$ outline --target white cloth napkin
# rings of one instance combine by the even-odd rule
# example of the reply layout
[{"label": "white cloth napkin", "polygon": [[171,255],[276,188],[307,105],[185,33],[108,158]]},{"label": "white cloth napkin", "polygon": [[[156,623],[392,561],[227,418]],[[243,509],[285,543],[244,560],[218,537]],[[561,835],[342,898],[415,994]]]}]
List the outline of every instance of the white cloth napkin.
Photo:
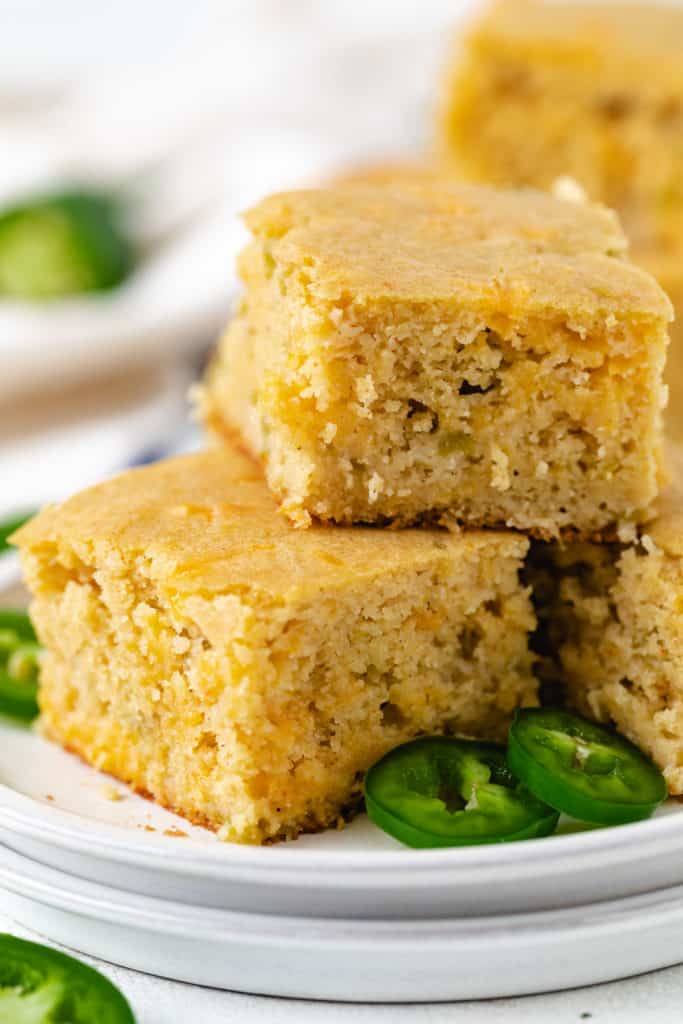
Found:
[{"label": "white cloth napkin", "polygon": [[[125,374],[93,381],[57,394],[46,395],[31,404],[21,403],[0,409],[0,480],[4,481],[0,494],[0,520],[38,508],[48,502],[57,501],[130,466],[143,464],[200,445],[199,428],[190,421],[187,392],[191,379],[191,371],[181,365],[165,369],[145,371],[132,380]],[[0,589],[14,582],[18,575],[18,560],[11,554],[0,556]]]}]

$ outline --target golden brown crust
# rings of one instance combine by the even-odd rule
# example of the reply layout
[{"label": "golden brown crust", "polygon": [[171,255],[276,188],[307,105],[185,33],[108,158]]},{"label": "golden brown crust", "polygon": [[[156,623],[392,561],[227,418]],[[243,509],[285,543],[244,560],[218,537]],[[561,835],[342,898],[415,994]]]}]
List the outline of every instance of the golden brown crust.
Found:
[{"label": "golden brown crust", "polygon": [[625,253],[626,241],[615,215],[604,207],[563,201],[540,191],[495,189],[445,180],[375,186],[363,185],[277,194],[266,199],[246,214],[246,223],[255,235],[267,241],[271,258],[284,270],[304,267],[309,289],[341,300],[430,302],[438,299],[463,300],[469,308],[485,308],[511,316],[559,309],[587,317],[632,315],[670,319],[672,307],[664,293],[647,273],[612,255]]}]

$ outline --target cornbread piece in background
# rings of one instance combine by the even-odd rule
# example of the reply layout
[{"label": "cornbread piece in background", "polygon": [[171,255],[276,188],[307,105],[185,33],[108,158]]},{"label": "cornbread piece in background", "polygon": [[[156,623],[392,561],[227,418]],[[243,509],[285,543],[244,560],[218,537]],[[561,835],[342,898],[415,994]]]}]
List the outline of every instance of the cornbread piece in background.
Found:
[{"label": "cornbread piece in background", "polygon": [[229,840],[259,843],[333,825],[359,803],[364,770],[394,745],[423,733],[456,733],[502,739],[514,708],[537,701],[528,638],[535,621],[528,592],[518,576],[529,542],[515,533],[475,532],[459,535],[443,530],[378,531],[370,528],[291,530],[248,458],[227,450],[192,455],[127,473],[43,512],[16,535],[33,601],[30,612],[47,650],[40,697],[43,732],[89,762]]},{"label": "cornbread piece in background", "polygon": [[294,523],[307,526],[312,519],[403,524],[447,516],[472,525],[509,525],[547,538],[568,529],[590,536],[637,517],[656,495],[664,359],[671,304],[651,277],[622,258],[626,243],[614,214],[602,207],[566,202],[534,190],[498,190],[471,185],[405,181],[398,185],[345,187],[274,195],[249,212],[246,220],[255,237],[239,261],[247,291],[240,312],[222,340],[199,403],[206,423],[217,437],[239,435],[249,451],[265,460],[268,482]]},{"label": "cornbread piece in background", "polygon": [[535,643],[543,656],[541,675],[552,683],[561,679],[569,703],[590,718],[612,723],[655,760],[664,772],[671,794],[683,795],[683,454],[676,452],[674,481],[658,500],[656,517],[646,526],[639,540],[629,545],[601,545],[589,543],[534,544],[528,572],[541,625]]},{"label": "cornbread piece in background", "polygon": [[[437,154],[442,167],[462,177],[491,184],[550,187],[558,176],[570,175],[584,187],[591,199],[601,201],[617,210],[630,240],[632,260],[652,272],[673,301],[683,325],[683,151],[683,7],[658,3],[548,3],[539,0],[505,0],[491,5],[469,34],[464,47],[458,39],[446,80],[438,125]],[[683,441],[683,328],[674,328],[666,380],[672,394],[665,422],[669,433]]]},{"label": "cornbread piece in background", "polygon": [[651,251],[635,254],[641,265],[653,275],[672,301],[676,314],[674,322],[670,326],[670,341],[664,373],[664,381],[668,388],[668,401],[664,414],[664,427],[666,435],[676,443],[683,443],[683,225],[678,248],[663,249],[659,252]]},{"label": "cornbread piece in background", "polygon": [[560,174],[573,177],[595,198],[618,210],[628,235],[637,246],[660,246],[673,226],[672,239],[679,238],[683,221],[683,8],[661,3],[548,3],[543,0],[505,0],[491,5],[466,39],[464,55],[458,41],[446,87],[439,136],[440,155],[447,164],[452,159],[466,177],[491,183],[550,186]]},{"label": "cornbread piece in background", "polygon": [[442,180],[449,184],[460,179],[450,168],[443,168],[433,160],[423,159],[409,161],[398,159],[367,162],[348,166],[332,178],[320,183],[324,187],[332,187],[344,185],[361,185],[366,186],[416,184],[424,184],[433,185]]}]

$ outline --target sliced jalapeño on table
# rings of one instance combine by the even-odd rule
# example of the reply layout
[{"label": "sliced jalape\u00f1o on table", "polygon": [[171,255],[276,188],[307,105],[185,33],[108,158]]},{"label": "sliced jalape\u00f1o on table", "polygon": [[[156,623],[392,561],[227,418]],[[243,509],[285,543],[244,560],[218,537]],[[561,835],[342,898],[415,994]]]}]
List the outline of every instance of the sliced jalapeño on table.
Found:
[{"label": "sliced jalape\u00f1o on table", "polygon": [[0,1021],[15,1024],[117,1024],[135,1024],[135,1019],[128,1003],[120,991],[100,973],[77,960],[53,949],[6,934],[0,934]]},{"label": "sliced jalape\u00f1o on table", "polygon": [[37,695],[39,666],[43,651],[37,640],[35,632],[27,614],[18,610],[0,609],[0,715],[4,715],[27,722],[38,715]]},{"label": "sliced jalape\u00f1o on table", "polygon": [[538,708],[518,710],[509,733],[508,762],[510,769],[538,799],[581,821],[603,825],[627,823],[647,818],[668,795],[664,776],[651,760],[625,738],[603,727],[562,709]]},{"label": "sliced jalape\u00f1o on table", "polygon": [[505,748],[496,744],[436,736],[418,739],[395,748],[374,765],[366,775],[365,800],[369,817],[383,830],[407,845],[416,848],[463,846],[503,842],[546,836],[556,828],[558,813],[534,796],[515,779],[507,766]]},{"label": "sliced jalape\u00f1o on table", "polygon": [[114,195],[91,189],[74,189],[38,196],[0,210],[0,297],[31,301],[54,299],[82,293],[104,291],[120,285],[132,271],[134,260],[133,248],[124,229],[122,205]]},{"label": "sliced jalape\u00f1o on table", "polygon": [[35,514],[33,513],[27,513],[20,515],[15,515],[8,519],[0,521],[0,555],[4,554],[11,550],[8,538]]}]

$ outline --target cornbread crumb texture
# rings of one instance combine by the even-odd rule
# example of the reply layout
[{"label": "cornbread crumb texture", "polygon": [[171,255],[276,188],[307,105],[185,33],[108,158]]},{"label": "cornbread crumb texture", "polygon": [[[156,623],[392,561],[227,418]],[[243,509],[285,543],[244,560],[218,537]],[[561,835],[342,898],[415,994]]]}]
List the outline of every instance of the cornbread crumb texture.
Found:
[{"label": "cornbread crumb texture", "polygon": [[535,644],[542,657],[540,674],[552,685],[562,680],[569,702],[588,717],[613,724],[652,757],[663,770],[671,793],[683,795],[683,530],[683,457],[675,451],[672,455],[674,478],[658,503],[655,518],[645,526],[637,542],[627,545],[573,544],[565,546],[535,544],[528,574],[534,589],[540,625]]},{"label": "cornbread crumb texture", "polygon": [[254,237],[239,261],[246,292],[240,311],[222,341],[202,397],[203,417],[218,437],[239,433],[247,447],[265,460],[269,484],[294,522],[306,526],[312,519],[407,523],[444,514],[471,524],[506,524],[550,537],[569,527],[588,534],[637,515],[655,496],[663,365],[671,305],[651,277],[622,258],[626,242],[613,213],[600,207],[563,201],[532,190],[498,190],[429,178],[275,195],[246,215]]},{"label": "cornbread crumb texture", "polygon": [[507,0],[492,5],[470,32],[463,56],[458,45],[445,85],[443,111],[439,126],[439,154],[469,178],[503,184],[533,184],[548,187],[557,176],[567,174],[577,179],[592,196],[619,210],[631,239],[640,247],[659,249],[676,243],[683,227],[683,151],[679,143],[683,122],[683,73],[680,56],[683,39],[683,11],[675,5],[656,3],[547,3],[542,0]]},{"label": "cornbread crumb texture", "polygon": [[389,748],[419,733],[450,732],[502,737],[514,708],[537,698],[527,638],[535,620],[519,571],[528,543],[522,536],[482,531],[459,535],[437,530],[380,531],[369,528],[292,530],[276,511],[272,498],[247,459],[224,450],[193,455],[125,474],[43,513],[18,533],[27,582],[33,593],[32,618],[47,649],[40,696],[43,732],[92,763],[193,820],[216,828],[222,838],[252,843],[290,837],[333,824],[358,804],[364,770]]},{"label": "cornbread crumb texture", "polygon": [[[667,437],[683,444],[683,243],[683,224],[681,230],[677,231],[675,244],[641,245],[630,249],[632,259],[655,278],[671,301],[677,313],[669,328],[670,341],[664,371],[664,383],[669,397],[664,412],[664,426]],[[432,160],[426,160],[421,163],[399,162],[368,165],[354,168],[338,179],[338,184],[389,184],[395,187],[422,181],[436,185],[461,180],[463,175],[453,160],[446,166]],[[586,202],[585,190],[571,177],[564,175],[553,182],[551,191],[556,197],[575,202]]]}]

